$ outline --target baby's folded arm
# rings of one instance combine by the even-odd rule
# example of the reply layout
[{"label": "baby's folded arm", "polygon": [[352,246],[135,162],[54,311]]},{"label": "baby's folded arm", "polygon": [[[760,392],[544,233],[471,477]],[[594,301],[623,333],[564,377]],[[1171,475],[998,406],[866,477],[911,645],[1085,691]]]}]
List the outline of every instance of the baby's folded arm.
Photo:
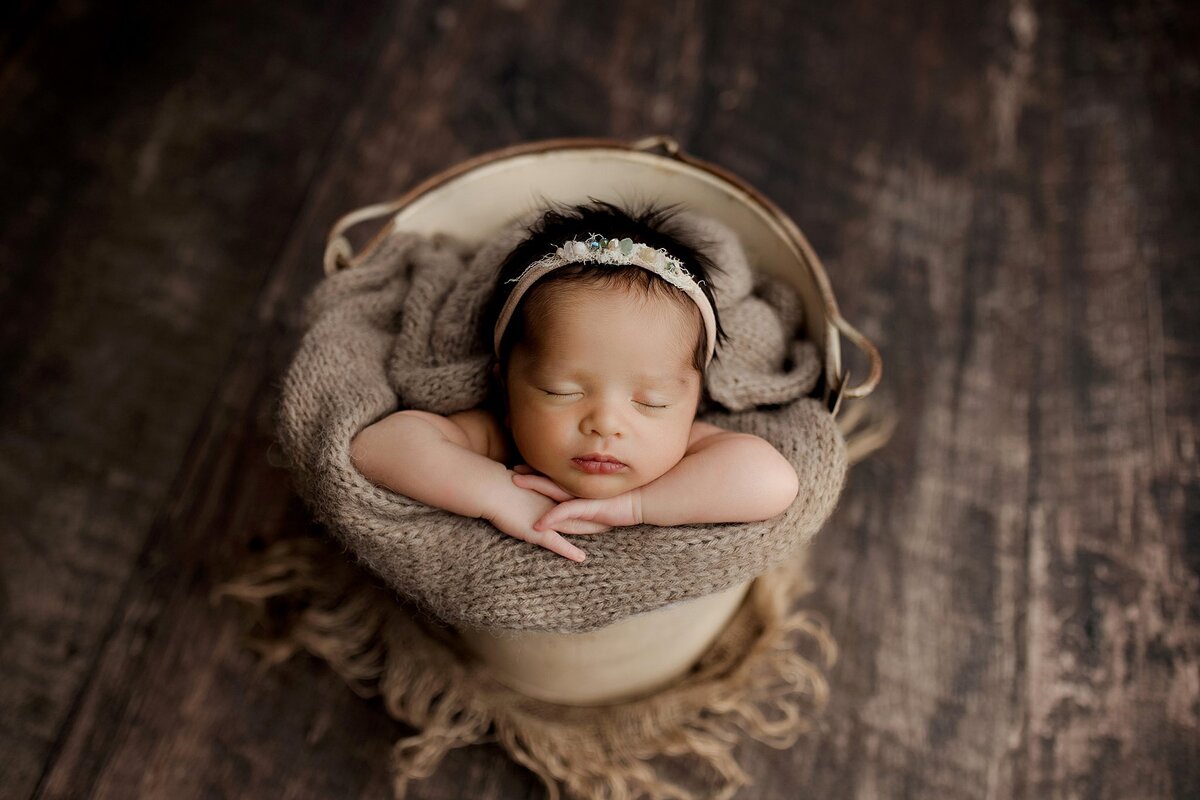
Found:
[{"label": "baby's folded arm", "polygon": [[[467,517],[483,518],[504,533],[548,549],[573,560],[584,560],[585,554],[556,531],[534,530],[532,524],[556,503],[537,492],[514,485],[512,478],[516,473],[487,454],[498,449],[496,437],[489,432],[493,423],[484,411],[474,410],[447,417],[416,410],[406,410],[394,413],[361,431],[351,442],[351,461],[368,480],[424,503]],[[561,528],[565,532],[591,533],[596,528],[591,522]]]},{"label": "baby's folded arm", "polygon": [[707,436],[693,445],[683,459],[664,475],[640,488],[643,522],[666,527],[694,523],[745,522],[770,519],[784,512],[799,494],[799,480],[794,468],[768,441],[755,435],[725,431],[717,435]]},{"label": "baby's folded arm", "polygon": [[501,463],[486,456],[488,444],[486,432],[473,426],[463,427],[453,419],[418,410],[403,410],[394,413],[363,429],[351,442],[351,461],[368,480],[411,498],[464,516],[489,518],[501,497],[512,492],[511,472]]}]

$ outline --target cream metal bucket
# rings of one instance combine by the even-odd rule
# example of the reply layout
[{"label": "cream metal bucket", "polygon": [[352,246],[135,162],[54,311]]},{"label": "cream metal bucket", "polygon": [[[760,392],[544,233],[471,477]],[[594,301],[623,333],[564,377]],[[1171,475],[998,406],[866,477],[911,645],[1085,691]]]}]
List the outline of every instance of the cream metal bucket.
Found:
[{"label": "cream metal bucket", "polygon": [[[737,232],[753,265],[792,282],[803,300],[807,336],[817,344],[823,356],[824,373],[819,392],[835,415],[843,397],[865,398],[879,382],[883,365],[876,347],[840,316],[825,270],[797,225],[767,198],[732,173],[683,153],[673,138],[658,136],[631,142],[608,139],[556,139],[528,143],[479,155],[429,178],[398,199],[352,211],[337,221],[329,234],[324,261],[326,274],[355,266],[393,232],[447,233],[476,244],[546,199],[576,204],[594,197],[618,202],[654,199],[669,203],[679,202],[700,213],[717,218]],[[618,702],[662,688],[686,672],[730,621],[749,590],[749,580],[713,594],[639,614],[592,632],[571,634],[459,628],[463,641],[490,667],[499,680],[532,697],[565,704],[588,705]],[[866,380],[851,387],[842,361],[841,335],[858,347],[870,363]],[[391,218],[357,255],[343,234],[356,224],[383,217]]]}]

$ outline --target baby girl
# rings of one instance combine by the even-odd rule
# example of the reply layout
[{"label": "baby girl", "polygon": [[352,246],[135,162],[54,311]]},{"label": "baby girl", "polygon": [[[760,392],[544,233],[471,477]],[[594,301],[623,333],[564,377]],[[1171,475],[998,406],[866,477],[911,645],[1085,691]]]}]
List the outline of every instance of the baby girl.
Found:
[{"label": "baby girl", "polygon": [[501,264],[496,290],[484,318],[494,354],[492,397],[481,407],[445,416],[417,410],[398,411],[362,429],[350,445],[353,464],[369,480],[413,499],[468,517],[483,517],[504,533],[581,562],[585,553],[561,534],[599,534],[615,526],[739,522],[769,519],[787,510],[799,492],[799,479],[790,463],[766,440],[696,420],[708,366],[727,337],[719,322],[716,299],[708,278],[718,268],[675,217],[676,207],[649,206],[638,213],[595,199],[589,204],[545,212]]}]

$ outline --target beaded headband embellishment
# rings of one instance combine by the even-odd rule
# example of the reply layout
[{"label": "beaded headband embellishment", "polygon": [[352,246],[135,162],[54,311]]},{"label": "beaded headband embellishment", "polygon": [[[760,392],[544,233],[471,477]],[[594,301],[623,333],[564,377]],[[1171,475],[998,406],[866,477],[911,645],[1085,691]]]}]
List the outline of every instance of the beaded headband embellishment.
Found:
[{"label": "beaded headband embellishment", "polygon": [[711,304],[699,286],[704,280],[696,281],[680,260],[664,250],[633,242],[630,238],[610,239],[598,234],[592,234],[583,241],[572,240],[565,242],[552,253],[532,263],[517,277],[505,282],[517,284],[509,296],[497,320],[494,335],[494,346],[497,357],[503,334],[517,305],[524,294],[535,282],[554,269],[571,264],[587,262],[614,265],[635,265],[654,273],[686,293],[699,307],[707,333],[707,365],[714,355],[716,342],[716,322]]}]

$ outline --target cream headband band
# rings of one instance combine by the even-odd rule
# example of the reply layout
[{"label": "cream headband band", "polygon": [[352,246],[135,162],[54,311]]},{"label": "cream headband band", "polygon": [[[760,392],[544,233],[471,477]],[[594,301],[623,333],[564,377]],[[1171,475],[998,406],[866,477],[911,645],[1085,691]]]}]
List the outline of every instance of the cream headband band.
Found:
[{"label": "cream headband band", "polygon": [[494,348],[498,358],[502,336],[518,303],[527,290],[542,277],[557,268],[574,263],[589,262],[614,265],[635,265],[651,271],[686,293],[699,307],[707,333],[707,348],[706,367],[713,357],[716,345],[716,322],[711,304],[698,283],[679,260],[662,250],[628,239],[608,239],[598,234],[593,234],[583,241],[568,240],[553,253],[532,263],[517,278],[509,279],[506,283],[517,282],[497,319],[494,335]]}]

